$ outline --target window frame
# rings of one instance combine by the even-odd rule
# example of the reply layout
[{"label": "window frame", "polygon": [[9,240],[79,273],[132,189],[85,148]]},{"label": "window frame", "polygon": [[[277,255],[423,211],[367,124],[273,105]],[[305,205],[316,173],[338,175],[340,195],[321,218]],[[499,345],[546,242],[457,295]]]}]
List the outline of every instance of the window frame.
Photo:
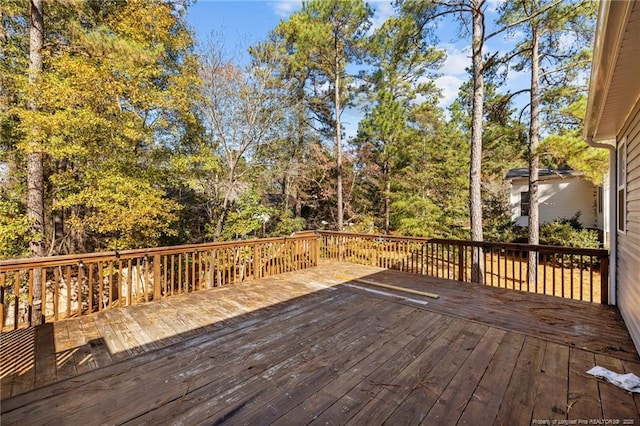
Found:
[{"label": "window frame", "polygon": [[596,189],[596,194],[597,214],[599,215],[603,213],[604,207],[604,189],[603,185],[598,185]]},{"label": "window frame", "polygon": [[[520,216],[523,217],[527,217],[529,216],[530,208],[530,193],[527,189],[527,191],[520,191]],[[525,213],[525,209],[524,207],[526,204],[526,215]],[[526,198],[526,202],[524,202],[525,197]]]},{"label": "window frame", "polygon": [[627,135],[621,140],[616,153],[616,193],[617,209],[616,226],[618,234],[626,234],[627,228]]}]

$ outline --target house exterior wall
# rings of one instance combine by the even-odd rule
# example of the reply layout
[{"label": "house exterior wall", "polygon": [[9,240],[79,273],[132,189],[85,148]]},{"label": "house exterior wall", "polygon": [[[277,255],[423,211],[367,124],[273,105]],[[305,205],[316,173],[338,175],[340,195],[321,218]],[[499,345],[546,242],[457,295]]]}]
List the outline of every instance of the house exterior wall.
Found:
[{"label": "house exterior wall", "polygon": [[[559,218],[572,218],[577,212],[581,212],[580,221],[583,226],[589,228],[595,228],[598,224],[596,212],[596,187],[591,183],[582,177],[566,177],[564,178],[553,178],[540,181],[538,185],[539,201],[539,211],[540,223],[550,222]],[[519,226],[528,226],[528,216],[521,216],[520,201],[520,193],[528,191],[528,178],[516,178],[511,181],[510,201],[512,221]]]},{"label": "house exterior wall", "polygon": [[618,232],[617,241],[617,292],[618,306],[637,348],[640,349],[640,102],[637,102],[633,112],[617,138],[617,149],[619,150],[626,139],[626,232]]}]

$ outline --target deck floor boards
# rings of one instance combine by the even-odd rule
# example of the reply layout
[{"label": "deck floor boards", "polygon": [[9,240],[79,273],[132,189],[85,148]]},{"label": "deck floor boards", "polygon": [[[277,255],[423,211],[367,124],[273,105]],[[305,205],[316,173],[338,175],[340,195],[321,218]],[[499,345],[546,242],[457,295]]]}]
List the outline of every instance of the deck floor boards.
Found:
[{"label": "deck floor boards", "polygon": [[[531,424],[535,420],[631,420],[640,425],[639,398],[585,374],[595,364],[621,372],[640,373],[640,361],[617,309],[610,307],[414,275],[389,270],[335,262],[322,262],[319,267],[226,287],[173,296],[169,298],[0,335],[1,424],[74,424],[85,423],[136,424],[425,424]],[[439,300],[384,290],[368,291],[366,285],[344,286],[353,277],[440,294]]]}]

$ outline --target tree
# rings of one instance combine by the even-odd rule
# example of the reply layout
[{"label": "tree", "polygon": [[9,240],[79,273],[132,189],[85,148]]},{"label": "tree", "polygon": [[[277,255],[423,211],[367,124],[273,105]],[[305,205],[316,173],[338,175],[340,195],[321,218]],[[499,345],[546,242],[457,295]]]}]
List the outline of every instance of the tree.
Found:
[{"label": "tree", "polygon": [[376,198],[382,199],[383,213],[383,228],[385,233],[390,233],[390,226],[392,195],[392,180],[395,179],[396,166],[406,147],[411,142],[407,137],[409,130],[409,113],[418,103],[433,101],[436,90],[431,79],[434,71],[442,64],[444,53],[429,44],[421,35],[413,15],[405,14],[398,17],[391,17],[373,34],[368,43],[369,59],[374,68],[369,76],[365,77],[370,87],[367,102],[374,105],[359,125],[358,136],[354,142],[358,147],[358,156],[367,169],[367,178],[371,181],[377,181]]},{"label": "tree", "polygon": [[[34,128],[28,137],[26,153],[27,161],[27,178],[28,196],[27,209],[31,230],[30,249],[32,256],[41,257],[46,255],[45,241],[44,214],[44,170],[42,154],[42,143],[38,128]],[[38,93],[37,85],[43,70],[44,22],[44,13],[43,0],[30,0],[29,54],[29,83],[31,91],[27,107],[32,113],[37,113],[38,107],[37,97]],[[39,325],[43,322],[42,305],[42,281],[41,274],[35,272],[33,287],[33,308],[31,321],[33,325]]]},{"label": "tree", "polygon": [[[13,91],[6,99],[9,106],[3,113],[3,122],[10,122],[12,131],[3,142],[4,146],[15,150],[14,159],[24,158],[33,151],[35,139],[40,153],[44,153],[45,223],[55,221],[59,225],[45,233],[49,253],[67,253],[108,248],[123,248],[156,244],[162,236],[173,232],[172,224],[178,205],[166,197],[169,159],[173,150],[188,133],[187,127],[197,120],[192,112],[193,90],[196,86],[192,41],[183,18],[178,12],[182,5],[142,0],[127,2],[78,3],[70,7],[56,3],[48,3],[44,24],[47,29],[41,71],[34,86],[23,76],[28,74],[20,61],[9,61],[6,77],[11,80]],[[19,40],[27,29],[21,25],[24,7],[17,7],[4,17],[11,27],[11,37]],[[31,108],[27,100],[36,100],[36,108]],[[22,47],[17,43],[12,45],[19,51]],[[131,221],[138,218],[132,229]],[[33,92],[37,97],[26,97]]]},{"label": "tree", "polygon": [[[483,118],[485,82],[484,81],[486,73],[491,71],[497,63],[497,52],[483,58],[484,45],[489,39],[527,22],[548,10],[548,7],[535,11],[528,15],[506,22],[487,35],[485,21],[487,4],[487,0],[454,0],[450,1],[442,0],[406,0],[403,7],[421,17],[423,31],[430,31],[428,24],[441,16],[452,14],[457,14],[460,18],[461,23],[467,23],[471,28],[471,67],[473,91],[471,117],[470,170],[469,203],[470,207],[471,237],[473,241],[481,241],[483,237],[482,193],[481,178],[482,168]],[[480,252],[474,250],[472,258],[472,282],[483,282],[483,273]]]},{"label": "tree", "polygon": [[578,99],[567,106],[559,110],[559,116],[563,118],[561,126],[554,126],[554,131],[544,139],[540,146],[540,153],[546,164],[557,169],[567,168],[584,172],[586,177],[596,185],[602,184],[608,168],[608,155],[606,151],[591,147],[586,143],[583,137],[583,132],[587,101],[587,96],[583,94]]},{"label": "tree", "polygon": [[332,130],[335,143],[336,173],[337,229],[342,231],[344,219],[343,180],[343,154],[341,116],[344,105],[345,92],[348,82],[346,66],[353,60],[362,56],[362,42],[370,25],[371,10],[363,0],[342,0],[329,2],[318,0],[303,3],[302,9],[290,16],[289,21],[281,23],[282,30],[293,43],[295,49],[293,53],[299,62],[313,65],[310,77],[317,85],[314,89],[316,93],[324,91],[321,87],[325,82],[329,84],[328,99],[318,96],[314,106],[317,115],[328,129]]},{"label": "tree", "polygon": [[[584,46],[590,42],[591,32],[587,30],[592,26],[596,8],[591,0],[580,0],[573,2],[567,2],[536,0],[521,0],[516,2],[505,3],[501,10],[501,21],[511,28],[518,28],[524,31],[525,37],[508,57],[519,59],[518,70],[528,66],[530,71],[529,104],[529,197],[530,203],[528,220],[529,244],[539,244],[538,174],[540,165],[539,151],[541,127],[541,107],[545,102],[557,110],[562,103],[561,97],[557,96],[559,87],[568,85],[576,80],[578,71],[588,65],[590,61],[586,60]],[[528,269],[529,286],[535,286],[537,281],[537,258],[534,252],[529,254]],[[571,36],[570,41],[562,37]],[[547,116],[553,115],[550,111]]]},{"label": "tree", "polygon": [[[485,81],[485,90],[483,126],[482,191],[483,219],[484,237],[493,241],[500,240],[503,232],[511,227],[510,206],[508,200],[508,187],[505,182],[504,177],[509,169],[516,167],[522,167],[527,160],[525,155],[526,141],[524,134],[524,126],[514,117],[515,111],[512,100],[512,94],[500,90],[501,86],[506,85],[507,81],[495,72],[489,72]],[[472,82],[471,78],[460,87],[457,99],[453,102],[450,108],[452,124],[463,133],[468,135],[470,131],[470,118],[472,90]]]},{"label": "tree", "polygon": [[468,239],[468,180],[466,172],[469,168],[468,141],[457,127],[455,122],[447,122],[442,111],[433,99],[412,109],[410,116],[410,132],[407,143],[403,148],[403,162],[399,164],[399,174],[396,184],[397,196],[393,203],[392,224],[400,233],[419,236]]},{"label": "tree", "polygon": [[[484,94],[483,57],[483,48],[485,40],[485,18],[483,8],[485,0],[470,0],[469,4],[472,17],[472,56],[473,94],[471,136],[470,185],[470,205],[471,237],[472,241],[483,241],[483,236],[481,177],[482,149],[482,125]],[[472,261],[472,281],[482,283],[484,274],[482,268],[483,263],[474,249]]]},{"label": "tree", "polygon": [[[422,23],[421,27],[423,31],[428,31],[429,23],[442,16],[450,14],[457,14],[463,23],[470,19],[471,33],[471,68],[473,88],[471,119],[469,184],[469,198],[471,230],[471,240],[476,241],[483,241],[482,200],[481,186],[482,144],[482,127],[484,92],[484,76],[486,64],[483,58],[484,44],[488,38],[485,34],[485,20],[486,0],[441,1],[437,0],[407,0],[403,6],[407,11],[416,15]],[[481,283],[483,279],[482,263],[478,251],[474,250],[472,258],[472,281]]]},{"label": "tree", "polygon": [[283,22],[270,33],[268,40],[251,48],[250,53],[255,61],[275,64],[272,85],[281,89],[277,91],[279,102],[283,107],[281,133],[279,138],[258,151],[258,160],[266,166],[264,179],[269,182],[268,186],[270,190],[281,195],[281,216],[285,218],[290,216],[288,211],[293,212],[294,220],[301,221],[303,207],[309,207],[310,193],[308,174],[310,170],[309,159],[311,145],[318,140],[318,134],[314,131],[311,118],[311,100],[307,95],[312,65],[299,55],[295,55],[295,34],[288,34],[287,24]]},{"label": "tree", "polygon": [[231,203],[241,197],[244,188],[239,179],[246,168],[245,163],[253,158],[261,146],[275,138],[277,126],[283,114],[283,110],[279,103],[271,85],[275,65],[273,61],[254,62],[245,70],[225,59],[216,46],[211,44],[202,57],[201,77],[203,94],[200,109],[210,138],[209,142],[213,152],[219,152],[222,162],[221,177],[215,177],[218,190],[221,199],[213,239],[218,239],[222,234],[223,228]]}]

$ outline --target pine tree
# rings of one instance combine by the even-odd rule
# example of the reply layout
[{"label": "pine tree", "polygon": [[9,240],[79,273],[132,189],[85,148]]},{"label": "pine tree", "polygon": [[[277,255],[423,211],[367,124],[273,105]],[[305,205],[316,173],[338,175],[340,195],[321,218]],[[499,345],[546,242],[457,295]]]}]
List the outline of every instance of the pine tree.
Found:
[{"label": "pine tree", "polygon": [[[343,184],[344,172],[341,115],[344,107],[345,91],[349,80],[345,70],[348,64],[362,55],[362,42],[370,25],[371,10],[363,0],[342,0],[329,2],[318,0],[303,3],[302,9],[290,16],[288,21],[281,23],[281,30],[293,44],[296,61],[310,65],[310,78],[313,83],[316,96],[312,104],[319,121],[332,136],[335,144],[336,201],[337,229],[342,231],[344,219],[344,203]],[[322,85],[327,82],[330,90],[323,93]]]},{"label": "pine tree", "polygon": [[[517,28],[524,31],[525,37],[508,57],[519,59],[518,69],[530,68],[529,106],[529,200],[530,204],[528,220],[529,244],[539,244],[538,176],[540,164],[539,151],[542,115],[541,108],[545,103],[557,111],[562,102],[561,98],[553,94],[576,79],[576,71],[588,65],[582,49],[591,39],[590,29],[595,15],[595,3],[589,0],[580,0],[573,2],[534,0],[522,0],[508,3],[501,8],[501,22],[512,28]],[[530,286],[535,286],[537,281],[537,260],[534,253],[530,253],[528,265],[528,278]],[[570,42],[563,37],[571,37]],[[549,111],[546,116],[553,115]]]},{"label": "pine tree", "polygon": [[421,102],[434,99],[436,91],[432,80],[434,71],[442,64],[444,53],[431,45],[420,34],[417,23],[411,14],[405,14],[398,17],[391,17],[374,33],[368,43],[369,59],[373,67],[372,73],[365,78],[370,87],[367,103],[375,105],[360,124],[358,135],[355,141],[361,161],[368,173],[367,180],[376,180],[376,198],[381,199],[384,233],[390,233],[392,194],[392,183],[396,179],[397,165],[404,154],[407,144],[413,143],[408,139],[409,127],[409,114],[419,98]]}]

